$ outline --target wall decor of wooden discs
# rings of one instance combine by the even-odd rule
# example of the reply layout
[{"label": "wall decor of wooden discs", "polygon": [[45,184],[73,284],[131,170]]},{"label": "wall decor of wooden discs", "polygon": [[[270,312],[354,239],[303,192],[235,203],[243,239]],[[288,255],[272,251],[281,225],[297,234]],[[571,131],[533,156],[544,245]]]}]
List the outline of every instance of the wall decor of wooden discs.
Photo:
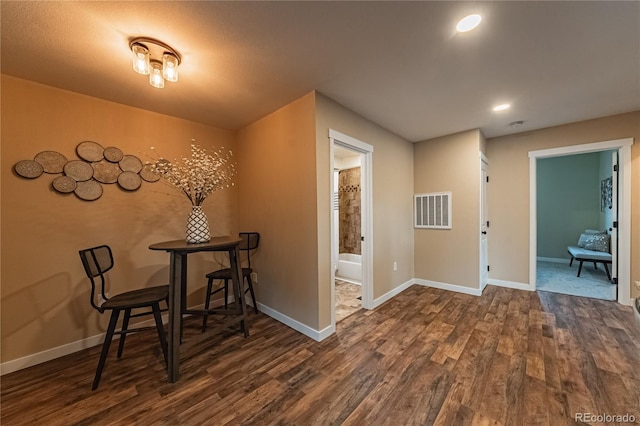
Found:
[{"label": "wall decor of wooden discs", "polygon": [[86,161],[93,162],[101,161],[104,157],[104,149],[101,145],[96,142],[90,141],[85,141],[76,146],[76,152],[80,158]]},{"label": "wall decor of wooden discs", "polygon": [[144,180],[148,182],[155,182],[159,180],[160,179],[160,175],[155,172],[151,166],[152,165],[145,165],[141,171],[140,172],[140,177]]},{"label": "wall decor of wooden discs", "polygon": [[68,162],[67,158],[63,155],[55,151],[43,151],[34,156],[34,161],[35,161],[42,165],[43,169],[45,173],[62,173],[64,165]]},{"label": "wall decor of wooden discs", "polygon": [[77,160],[72,160],[67,163],[64,167],[64,171],[65,175],[70,177],[77,181],[77,182],[86,181],[93,177],[94,170],[92,166],[88,163],[83,161]]},{"label": "wall decor of wooden discs", "polygon": [[94,180],[88,180],[81,182],[77,182],[77,185],[74,191],[75,195],[79,198],[86,201],[92,201],[102,197],[103,189],[101,184]]},{"label": "wall decor of wooden discs", "polygon": [[15,164],[14,169],[17,174],[25,178],[32,179],[41,176],[44,170],[41,164],[33,160],[22,160]]},{"label": "wall decor of wooden discs", "polygon": [[130,191],[134,191],[140,188],[142,182],[139,174],[130,171],[126,171],[121,173],[118,177],[118,183],[120,187],[126,190]]},{"label": "wall decor of wooden discs", "polygon": [[138,157],[131,155],[124,155],[123,159],[119,163],[120,168],[124,171],[128,171],[138,173],[142,170],[143,166],[142,161]]},{"label": "wall decor of wooden discs", "polygon": [[93,174],[93,178],[99,182],[106,184],[117,183],[118,177],[122,172],[118,164],[110,162],[105,159],[99,162],[90,163],[94,171]]},{"label": "wall decor of wooden discs", "polygon": [[76,146],[76,154],[80,159],[69,160],[61,153],[50,150],[40,152],[31,160],[20,160],[12,167],[16,175],[23,178],[34,179],[46,174],[59,174],[49,182],[51,187],[60,194],[74,193],[80,200],[91,201],[96,200],[102,196],[104,188],[102,184],[117,184],[121,188],[129,192],[138,190],[144,182],[155,182],[161,179],[150,164],[145,165],[137,156],[125,154],[121,149],[113,146],[103,147],[100,143],[92,141],[83,141]]},{"label": "wall decor of wooden discs", "polygon": [[52,185],[55,190],[61,193],[73,193],[77,186],[77,182],[72,178],[68,176],[58,176],[53,180]]},{"label": "wall decor of wooden discs", "polygon": [[118,148],[116,147],[108,147],[104,149],[104,158],[110,162],[115,163],[119,163],[117,162],[121,161],[124,156],[123,152]]}]

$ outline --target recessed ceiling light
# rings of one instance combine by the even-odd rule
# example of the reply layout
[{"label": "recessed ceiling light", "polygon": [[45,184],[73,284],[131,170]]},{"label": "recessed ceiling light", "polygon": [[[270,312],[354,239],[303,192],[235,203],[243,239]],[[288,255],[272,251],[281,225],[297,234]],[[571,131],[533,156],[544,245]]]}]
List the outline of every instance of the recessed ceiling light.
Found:
[{"label": "recessed ceiling light", "polygon": [[493,111],[502,111],[510,108],[510,104],[500,104],[502,105],[498,105],[493,108]]},{"label": "recessed ceiling light", "polygon": [[467,32],[477,27],[480,23],[482,19],[481,15],[476,14],[472,14],[465,17],[458,22],[455,29],[459,32]]}]

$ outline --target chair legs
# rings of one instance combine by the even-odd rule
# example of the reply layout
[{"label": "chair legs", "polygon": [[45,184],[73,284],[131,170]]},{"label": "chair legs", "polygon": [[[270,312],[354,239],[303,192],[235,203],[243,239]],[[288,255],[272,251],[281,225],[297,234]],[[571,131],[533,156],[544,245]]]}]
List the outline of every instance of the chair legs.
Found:
[{"label": "chair legs", "polygon": [[[248,289],[244,290],[245,292],[249,291],[251,295],[252,300],[255,312],[258,313],[258,309],[253,284],[250,275],[246,275],[243,277],[247,279]],[[213,278],[209,278],[207,286],[204,309],[205,311],[209,309],[211,296],[216,292],[213,290]],[[228,295],[229,279],[224,279],[224,283],[223,287],[224,293],[224,306],[226,310],[228,307]],[[203,314],[202,333],[206,331],[208,315],[206,312]],[[243,283],[244,285],[244,278]]]},{"label": "chair legs", "polygon": [[[120,309],[114,309],[111,314],[109,323],[103,344],[99,361],[92,386],[92,391],[98,388],[102,373],[105,365],[109,350],[115,331],[120,313]],[[168,362],[168,347],[159,303],[152,304],[152,310],[164,358],[166,365]],[[120,358],[122,354],[126,337],[128,330],[128,325],[131,314],[131,308],[126,308],[122,326],[120,333],[120,341],[119,343],[117,357]]]},{"label": "chair legs", "polygon": [[105,364],[109,349],[114,333],[115,329],[118,319],[120,311],[116,309],[112,311],[108,327],[103,345],[101,354],[91,390],[96,390],[99,384],[102,372]]},{"label": "chair legs", "polygon": [[206,312],[209,309],[210,305],[210,298],[212,293],[213,279],[209,277],[208,281],[205,299],[205,302],[204,307],[205,313],[203,314],[202,331],[203,332],[205,332],[207,323],[208,315]]},{"label": "chair legs", "polygon": [[258,312],[257,304],[254,291],[252,280],[250,274],[246,276],[248,284],[248,289],[250,292],[256,315]]},{"label": "chair legs", "polygon": [[152,308],[157,330],[159,337],[161,346],[163,353],[165,364],[168,364],[167,344],[167,340],[166,338],[160,310],[159,304],[153,304]]},{"label": "chair legs", "polygon": [[122,330],[117,354],[117,358],[121,358],[124,346],[126,336],[126,332],[128,329],[129,320],[130,320],[131,309],[125,309],[125,313],[121,330]]}]

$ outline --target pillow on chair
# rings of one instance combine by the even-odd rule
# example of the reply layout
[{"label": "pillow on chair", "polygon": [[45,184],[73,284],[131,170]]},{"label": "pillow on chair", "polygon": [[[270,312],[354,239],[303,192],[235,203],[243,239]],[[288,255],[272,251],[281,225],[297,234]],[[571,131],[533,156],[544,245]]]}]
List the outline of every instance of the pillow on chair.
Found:
[{"label": "pillow on chair", "polygon": [[598,234],[607,234],[607,231],[605,230],[601,230],[587,229],[583,232],[586,234],[591,234],[589,235]]},{"label": "pillow on chair", "polygon": [[609,252],[610,238],[609,234],[592,234],[582,233],[578,241],[578,246],[586,249],[591,250],[603,252]]}]

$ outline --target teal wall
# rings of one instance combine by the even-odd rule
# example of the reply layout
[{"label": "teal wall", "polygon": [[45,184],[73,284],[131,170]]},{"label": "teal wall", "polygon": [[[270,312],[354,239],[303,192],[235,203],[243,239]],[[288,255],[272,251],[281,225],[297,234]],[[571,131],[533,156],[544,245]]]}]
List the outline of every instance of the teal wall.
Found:
[{"label": "teal wall", "polygon": [[587,228],[598,229],[600,225],[600,173],[601,153],[590,153],[542,159],[537,160],[537,256],[549,258],[568,258],[567,245],[576,245],[580,234]]}]

